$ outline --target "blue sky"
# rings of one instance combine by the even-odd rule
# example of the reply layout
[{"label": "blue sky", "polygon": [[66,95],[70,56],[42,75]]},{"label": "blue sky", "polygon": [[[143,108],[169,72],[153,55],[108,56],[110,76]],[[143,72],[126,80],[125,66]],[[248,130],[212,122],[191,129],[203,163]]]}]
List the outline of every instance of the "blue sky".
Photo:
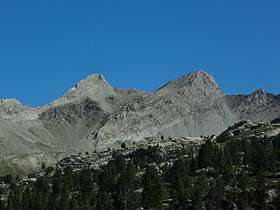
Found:
[{"label": "blue sky", "polygon": [[46,104],[61,95],[81,79],[92,73],[103,73],[113,86],[127,88],[136,88],[146,90],[153,90],[170,80],[196,69],[204,69],[212,74],[225,92],[229,94],[240,93],[248,93],[260,87],[279,95],[280,73],[280,4],[279,0],[236,0],[232,1],[180,0],[104,0],[100,1],[94,0],[0,0],[0,98],[14,97],[26,104],[35,105]]}]

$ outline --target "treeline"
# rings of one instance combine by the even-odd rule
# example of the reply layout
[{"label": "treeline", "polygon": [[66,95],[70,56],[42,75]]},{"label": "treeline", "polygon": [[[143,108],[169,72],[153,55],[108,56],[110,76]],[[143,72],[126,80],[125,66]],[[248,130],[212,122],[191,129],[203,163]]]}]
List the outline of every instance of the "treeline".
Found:
[{"label": "treeline", "polygon": [[[0,209],[7,210],[109,210],[130,210],[139,209],[194,210],[207,209],[211,210],[226,209],[239,209],[243,210],[254,209],[272,210],[280,209],[280,136],[273,139],[232,141],[220,144],[208,140],[197,149],[193,148],[177,151],[177,157],[176,161],[170,161],[170,157],[163,157],[159,146],[140,149],[128,156],[117,155],[105,166],[97,170],[86,168],[78,170],[69,166],[62,169],[56,168],[43,168],[44,172],[33,179],[22,180],[8,176],[2,177],[1,181],[7,184],[10,189],[7,200],[0,198]],[[8,192],[1,190],[0,195],[2,197]]]}]

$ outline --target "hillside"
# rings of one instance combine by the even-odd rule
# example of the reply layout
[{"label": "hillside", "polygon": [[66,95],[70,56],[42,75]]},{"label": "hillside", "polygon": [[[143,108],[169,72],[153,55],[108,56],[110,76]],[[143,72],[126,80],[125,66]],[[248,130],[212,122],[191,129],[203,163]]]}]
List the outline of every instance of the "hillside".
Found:
[{"label": "hillside", "polygon": [[184,137],[195,137],[219,134],[235,123],[242,120],[250,120],[254,122],[269,121],[280,116],[280,97],[260,90],[248,95],[227,96],[221,89],[210,74],[203,71],[195,71],[187,74],[173,81],[169,82],[157,90],[150,92],[113,88],[106,80],[103,75],[98,74],[92,75],[78,83],[63,96],[51,103],[42,107],[36,108],[28,107],[13,99],[1,100],[0,107],[0,157],[2,168],[1,173],[7,173],[13,171],[20,173],[25,173],[40,167],[43,161],[48,165],[54,164],[65,156],[81,152],[106,151],[110,148],[120,148],[121,144],[132,145],[143,141],[148,138],[163,139],[171,138],[176,139]]},{"label": "hillside", "polygon": [[131,146],[122,145],[121,149],[108,151],[100,153],[82,153],[66,157],[53,166],[47,167],[43,164],[41,171],[31,174],[26,179],[8,175],[0,177],[0,208],[5,210],[42,209],[76,210],[81,209],[161,209],[165,210],[186,209],[280,209],[280,120],[276,119],[271,122],[261,123],[253,123],[246,121],[234,124],[219,136],[215,137],[168,139],[148,139],[140,145],[136,143]]}]

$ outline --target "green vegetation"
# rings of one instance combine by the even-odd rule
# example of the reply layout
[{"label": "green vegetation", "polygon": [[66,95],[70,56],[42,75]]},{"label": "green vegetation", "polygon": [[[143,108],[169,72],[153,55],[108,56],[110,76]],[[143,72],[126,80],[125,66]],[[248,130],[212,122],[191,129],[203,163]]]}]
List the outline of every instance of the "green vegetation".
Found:
[{"label": "green vegetation", "polygon": [[218,143],[208,140],[198,148],[185,148],[170,155],[161,156],[161,148],[157,146],[137,150],[128,155],[117,155],[106,165],[97,170],[88,168],[77,170],[70,165],[63,168],[43,168],[43,172],[35,175],[30,175],[28,180],[20,180],[9,175],[0,178],[0,182],[4,183],[9,190],[0,188],[0,197],[7,197],[0,200],[0,209],[7,210],[95,210],[116,210],[153,209],[157,210],[164,209],[168,210],[235,209],[247,210],[252,209],[275,210],[280,208],[280,136],[271,139],[255,140],[234,140]]}]

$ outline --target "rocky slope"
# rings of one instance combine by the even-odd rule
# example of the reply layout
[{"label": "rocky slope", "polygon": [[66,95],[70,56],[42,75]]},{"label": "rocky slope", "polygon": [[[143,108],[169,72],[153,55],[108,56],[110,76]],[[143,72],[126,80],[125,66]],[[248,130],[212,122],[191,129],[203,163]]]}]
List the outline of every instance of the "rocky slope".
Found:
[{"label": "rocky slope", "polygon": [[219,134],[238,121],[246,119],[258,122],[279,117],[280,109],[280,97],[261,90],[257,91],[250,95],[226,96],[210,74],[202,71],[197,71],[185,75],[152,92],[144,92],[136,90],[124,90],[111,87],[102,75],[98,74],[90,76],[73,87],[63,96],[50,104],[39,108],[26,107],[15,100],[0,100],[0,157],[3,171],[8,170],[17,166],[20,171],[24,168],[31,168],[38,167],[43,161],[50,165],[56,162],[66,154],[70,154],[81,151],[100,151],[119,146],[125,141],[127,145],[140,142],[148,138],[165,139],[171,138],[176,139],[183,137],[194,137],[205,135]]},{"label": "rocky slope", "polygon": [[233,112],[237,115],[238,119],[243,120],[249,119],[254,122],[265,121],[269,121],[275,118],[276,117],[280,116],[280,109],[279,111],[280,103],[280,95],[276,95],[269,93],[262,89],[259,89],[249,95],[245,95],[227,96],[227,99],[229,106]]},{"label": "rocky slope", "polygon": [[204,72],[200,71],[188,74],[174,81],[172,81],[156,91],[151,93],[144,93],[136,91],[122,91],[122,94],[117,98],[115,103],[120,104],[110,118],[104,127],[99,130],[97,134],[97,141],[103,142],[99,144],[103,148],[106,142],[131,141],[137,141],[150,136],[160,136],[176,138],[187,136],[195,136],[217,134],[225,129],[237,120],[229,108],[224,98],[224,94],[211,76]]},{"label": "rocky slope", "polygon": [[[186,207],[190,209],[226,209],[231,210],[244,209],[244,205],[248,209],[279,209],[280,159],[280,117],[271,122],[261,123],[253,123],[246,120],[235,124],[218,136],[191,138],[182,138],[174,140],[150,138],[126,147],[119,149],[101,152],[88,152],[69,155],[50,167],[43,166],[41,170],[22,178],[9,175],[0,177],[0,209],[53,209],[129,209],[182,209]],[[157,201],[159,208],[153,206]],[[148,200],[151,207],[146,207]]]}]

